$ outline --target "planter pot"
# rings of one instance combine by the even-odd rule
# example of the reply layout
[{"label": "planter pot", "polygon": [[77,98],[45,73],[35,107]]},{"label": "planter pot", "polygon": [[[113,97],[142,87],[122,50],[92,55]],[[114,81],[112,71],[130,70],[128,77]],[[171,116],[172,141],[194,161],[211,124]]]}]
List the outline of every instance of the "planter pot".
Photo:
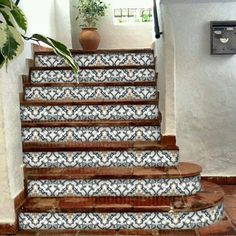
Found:
[{"label": "planter pot", "polygon": [[93,51],[97,50],[98,47],[100,42],[100,37],[99,33],[98,33],[96,28],[82,28],[82,32],[81,30],[79,37],[79,41],[84,51]]}]

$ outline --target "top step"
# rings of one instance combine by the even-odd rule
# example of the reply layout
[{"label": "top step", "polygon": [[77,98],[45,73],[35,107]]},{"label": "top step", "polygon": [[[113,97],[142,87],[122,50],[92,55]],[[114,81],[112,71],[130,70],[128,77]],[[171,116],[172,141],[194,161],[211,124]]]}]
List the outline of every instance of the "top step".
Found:
[{"label": "top step", "polygon": [[[107,66],[153,66],[155,63],[153,52],[153,50],[149,49],[134,49],[130,50],[118,49],[112,50],[98,50],[94,52],[87,52],[79,50],[72,50],[71,52],[77,65],[81,67]],[[34,60],[35,62],[35,66],[42,67],[63,67],[67,66],[64,60],[59,56],[55,55],[55,53],[51,51],[36,51]]]}]

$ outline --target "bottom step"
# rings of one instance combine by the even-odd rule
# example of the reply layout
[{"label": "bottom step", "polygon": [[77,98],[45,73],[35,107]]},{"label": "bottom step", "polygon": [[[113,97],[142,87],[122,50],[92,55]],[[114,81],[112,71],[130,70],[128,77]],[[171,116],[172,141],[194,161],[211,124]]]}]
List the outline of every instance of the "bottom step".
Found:
[{"label": "bottom step", "polygon": [[145,229],[149,230],[154,229],[160,230],[177,229],[193,229],[207,226],[220,220],[223,215],[223,193],[220,187],[214,184],[204,182],[202,186],[202,191],[196,195],[183,197],[161,197],[157,198],[139,197],[109,197],[87,198],[29,198],[23,206],[19,215],[19,221],[20,229],[25,230],[113,230],[126,229],[130,230],[137,229]]}]

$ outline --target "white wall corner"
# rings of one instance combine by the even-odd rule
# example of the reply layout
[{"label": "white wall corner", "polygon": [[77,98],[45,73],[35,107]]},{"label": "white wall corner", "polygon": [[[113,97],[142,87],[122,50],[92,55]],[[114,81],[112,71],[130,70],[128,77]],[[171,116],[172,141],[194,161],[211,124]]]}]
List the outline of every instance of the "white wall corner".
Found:
[{"label": "white wall corner", "polygon": [[[13,191],[14,185],[12,177],[15,173],[11,173],[11,168],[9,168],[10,162],[11,162],[9,154],[6,125],[6,114],[5,105],[9,98],[5,96],[5,89],[6,91],[5,83],[8,78],[5,67],[0,70],[0,184],[1,182],[0,189],[1,194],[0,201],[0,224],[8,223],[13,224],[15,221],[15,215]],[[23,186],[23,178],[22,180],[22,188]]]},{"label": "white wall corner", "polygon": [[161,4],[161,10],[159,14],[160,23],[163,34],[161,38],[156,41],[155,51],[156,61],[156,68],[158,72],[158,85],[160,92],[160,99],[159,104],[160,110],[162,114],[162,125],[161,129],[162,135],[176,135],[176,63],[175,40],[174,33],[173,29],[172,20],[166,5]]},{"label": "white wall corner", "polygon": [[68,48],[72,48],[72,36],[71,31],[72,33],[70,10],[70,1],[68,0],[54,0],[55,2],[55,25],[56,35],[56,39],[64,43]]}]

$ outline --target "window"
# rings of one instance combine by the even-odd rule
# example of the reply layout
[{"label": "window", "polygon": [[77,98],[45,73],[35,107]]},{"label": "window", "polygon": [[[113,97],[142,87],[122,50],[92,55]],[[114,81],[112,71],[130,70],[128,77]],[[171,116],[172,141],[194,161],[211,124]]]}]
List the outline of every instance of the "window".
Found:
[{"label": "window", "polygon": [[114,22],[115,24],[126,23],[137,23],[148,22],[152,22],[152,17],[153,17],[151,8],[117,8],[115,9],[114,10]]}]

